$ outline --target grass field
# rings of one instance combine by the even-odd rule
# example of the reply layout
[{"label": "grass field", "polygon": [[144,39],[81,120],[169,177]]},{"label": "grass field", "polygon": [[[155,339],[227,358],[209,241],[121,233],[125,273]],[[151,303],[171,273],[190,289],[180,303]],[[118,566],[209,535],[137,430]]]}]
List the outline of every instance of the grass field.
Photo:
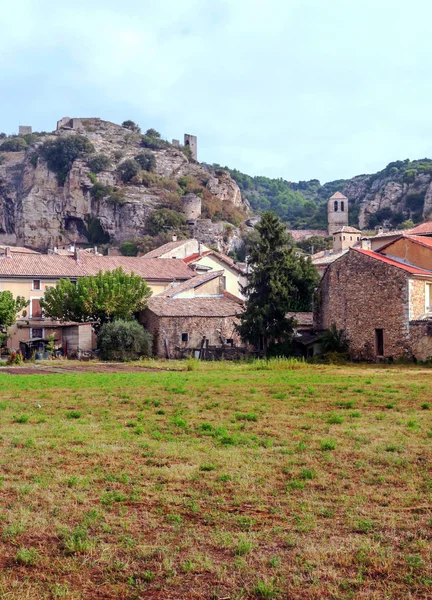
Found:
[{"label": "grass field", "polygon": [[276,361],[272,364],[209,364],[190,371],[177,371],[27,375],[0,374],[0,425],[1,469],[0,506],[0,598],[15,599],[292,599],[391,599],[432,598],[431,546],[432,532],[432,370],[418,368],[304,365],[293,370]]}]

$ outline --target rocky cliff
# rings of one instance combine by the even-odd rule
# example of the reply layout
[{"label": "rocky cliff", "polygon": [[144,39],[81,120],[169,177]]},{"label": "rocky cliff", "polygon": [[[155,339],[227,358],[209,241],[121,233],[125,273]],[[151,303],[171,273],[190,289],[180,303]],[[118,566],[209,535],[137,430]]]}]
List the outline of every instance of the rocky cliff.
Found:
[{"label": "rocky cliff", "polygon": [[[238,186],[226,171],[212,169],[193,160],[185,149],[160,140],[154,144],[158,148],[144,151],[153,155],[150,171],[141,170],[126,182],[121,175],[121,166],[125,161],[132,160],[143,150],[143,137],[136,131],[98,119],[71,119],[52,134],[32,137],[25,151],[6,151],[0,146],[0,243],[14,243],[42,250],[74,241],[89,243],[100,241],[115,243],[136,239],[148,233],[148,217],[153,211],[164,208],[182,213],[182,195],[191,191],[202,199],[204,224],[197,221],[198,229],[206,229],[206,241],[222,248],[224,241],[224,222],[238,224],[246,215],[249,205],[243,200]],[[61,178],[43,154],[47,143],[70,136],[82,136],[92,144],[91,151],[74,158]],[[95,174],[90,170],[91,157],[104,155],[107,165]]]}]

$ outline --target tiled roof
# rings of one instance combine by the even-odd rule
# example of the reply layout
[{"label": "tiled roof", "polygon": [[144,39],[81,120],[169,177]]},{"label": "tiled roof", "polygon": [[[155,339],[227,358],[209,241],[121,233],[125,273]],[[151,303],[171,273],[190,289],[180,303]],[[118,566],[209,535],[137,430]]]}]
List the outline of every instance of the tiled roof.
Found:
[{"label": "tiled roof", "polygon": [[40,254],[40,253],[34,250],[25,247],[15,246],[11,246],[6,244],[2,244],[1,246],[0,244],[0,255],[4,254],[7,248],[9,247],[12,254]]},{"label": "tiled roof", "polygon": [[171,251],[176,249],[193,240],[189,239],[184,240],[180,240],[169,242],[143,255],[143,258],[158,258],[164,254]]},{"label": "tiled roof", "polygon": [[351,233],[360,234],[363,233],[359,230],[353,227],[349,226],[342,226],[334,232],[334,234],[341,233]]},{"label": "tiled roof", "polygon": [[423,223],[409,230],[408,229],[408,233],[416,235],[419,234],[421,235],[432,234],[432,221],[428,221],[430,222]]},{"label": "tiled roof", "polygon": [[179,293],[194,289],[210,281],[223,275],[223,271],[221,270],[219,271],[213,271],[198,275],[189,280],[183,282],[173,286],[158,294],[158,297],[172,298],[179,294]]},{"label": "tiled roof", "polygon": [[336,252],[330,251],[321,251],[311,256],[312,264],[316,266],[329,264],[335,261],[349,251],[347,249]]},{"label": "tiled roof", "polygon": [[415,274],[428,275],[432,277],[432,272],[410,265],[406,264],[390,258],[384,255],[378,253],[371,250],[362,249],[358,248],[351,248],[352,251],[358,252],[372,258],[410,273]]},{"label": "tiled roof", "polygon": [[199,297],[183,299],[184,298],[166,298],[159,296],[154,296],[149,299],[148,304],[148,309],[155,314],[161,317],[225,317],[234,316],[238,314],[242,311],[243,303],[226,296],[216,297]]},{"label": "tiled roof", "polygon": [[44,278],[77,277],[95,275],[100,271],[107,271],[122,267],[127,274],[133,272],[147,280],[160,280],[164,281],[185,280],[194,276],[194,272],[180,259],[165,260],[118,256],[99,256],[87,253],[81,253],[78,261],[72,256],[48,255],[15,255],[11,258],[0,258],[0,277],[33,277]]},{"label": "tiled roof", "polygon": [[330,199],[347,199],[347,197],[340,192],[338,191],[332,195]]},{"label": "tiled roof", "polygon": [[199,261],[202,257],[211,255],[223,262],[227,264],[236,270],[242,271],[241,267],[237,266],[233,260],[226,255],[221,253],[214,250],[209,250],[201,253],[195,253],[183,259],[184,262],[188,264],[193,263]]},{"label": "tiled roof", "polygon": [[427,237],[423,236],[411,235],[405,236],[408,239],[416,241],[415,242],[428,247],[432,247],[432,238]]},{"label": "tiled roof", "polygon": [[311,312],[288,312],[286,315],[287,318],[294,318],[299,325],[312,325],[313,323],[313,313]]}]

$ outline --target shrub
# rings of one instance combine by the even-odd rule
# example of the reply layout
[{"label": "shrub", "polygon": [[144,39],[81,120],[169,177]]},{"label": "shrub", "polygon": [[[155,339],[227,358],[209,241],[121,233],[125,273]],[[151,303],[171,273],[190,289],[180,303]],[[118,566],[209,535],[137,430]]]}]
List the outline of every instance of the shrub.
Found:
[{"label": "shrub", "polygon": [[153,149],[151,150],[156,150],[164,148],[168,146],[168,142],[166,142],[166,141],[156,137],[150,136],[146,134],[146,135],[141,136],[141,145],[146,148]]},{"label": "shrub", "polygon": [[133,177],[137,175],[140,169],[138,162],[132,159],[127,159],[121,163],[118,167],[118,172],[121,179],[124,183],[130,182]]},{"label": "shrub", "polygon": [[94,147],[87,138],[81,135],[73,135],[75,136],[60,137],[55,140],[46,142],[41,146],[40,151],[42,157],[46,160],[48,167],[52,172],[56,173],[59,184],[63,185],[68,174],[75,160],[94,152]]},{"label": "shrub", "polygon": [[122,361],[129,360],[135,360],[142,356],[150,356],[151,352],[152,340],[151,334],[147,331],[136,321],[117,320],[103,325],[98,336],[98,345],[101,351],[101,357],[105,360],[118,360]]},{"label": "shrub", "polygon": [[148,218],[146,224],[147,230],[150,235],[154,236],[168,229],[181,229],[186,223],[185,215],[169,209],[159,209],[152,212]]},{"label": "shrub", "polygon": [[90,156],[87,163],[91,171],[96,174],[107,169],[111,166],[111,162],[108,156],[101,154],[95,154]]},{"label": "shrub", "polygon": [[97,182],[93,186],[90,191],[90,193],[93,199],[98,200],[102,199],[103,197],[107,196],[110,190],[109,187],[101,183]]},{"label": "shrub", "polygon": [[120,205],[124,204],[125,200],[126,200],[125,196],[125,192],[124,190],[120,188],[115,187],[113,188],[109,188],[109,195],[108,199],[111,203]]},{"label": "shrub", "polygon": [[136,133],[140,133],[141,131],[140,127],[133,121],[131,120],[126,120],[122,123],[122,127],[126,128]]},{"label": "shrub", "polygon": [[27,143],[25,139],[21,137],[16,137],[9,139],[2,143],[0,147],[2,151],[11,152],[17,152],[24,151],[27,147]]},{"label": "shrub", "polygon": [[129,241],[125,241],[120,247],[120,251],[123,256],[128,256],[133,257],[137,256],[138,250],[137,245],[135,242]]},{"label": "shrub", "polygon": [[145,150],[134,157],[135,161],[139,164],[142,169],[146,171],[153,171],[156,165],[156,160],[154,155],[151,151]]},{"label": "shrub", "polygon": [[151,128],[146,131],[145,135],[154,138],[160,138],[161,136],[161,134],[156,130],[152,128]]},{"label": "shrub", "polygon": [[1,154],[0,155],[0,165],[1,165],[5,163],[7,159],[5,155]]}]

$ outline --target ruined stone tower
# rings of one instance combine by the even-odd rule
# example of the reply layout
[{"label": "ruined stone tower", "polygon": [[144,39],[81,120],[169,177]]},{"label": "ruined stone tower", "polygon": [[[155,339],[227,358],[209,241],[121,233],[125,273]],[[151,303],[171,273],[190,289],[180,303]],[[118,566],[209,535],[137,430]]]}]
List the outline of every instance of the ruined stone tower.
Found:
[{"label": "ruined stone tower", "polygon": [[185,216],[188,225],[194,225],[197,219],[200,217],[202,208],[202,202],[200,197],[193,193],[188,193],[183,196],[181,201],[182,205],[182,210]]},{"label": "ruined stone tower", "polygon": [[348,198],[340,192],[337,192],[332,195],[328,202],[328,233],[331,235],[342,227],[344,226],[348,226]]},{"label": "ruined stone tower", "polygon": [[197,161],[197,137],[193,135],[188,134],[184,134],[184,146],[189,146],[191,151],[192,158],[196,161]]}]

